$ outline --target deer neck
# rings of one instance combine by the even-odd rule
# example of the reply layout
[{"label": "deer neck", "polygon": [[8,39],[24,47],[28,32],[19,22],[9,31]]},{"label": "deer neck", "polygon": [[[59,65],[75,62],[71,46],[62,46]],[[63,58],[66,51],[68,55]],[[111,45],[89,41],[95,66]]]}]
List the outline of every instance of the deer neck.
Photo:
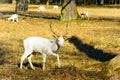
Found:
[{"label": "deer neck", "polygon": [[58,41],[54,42],[54,44],[52,45],[52,49],[55,53],[60,47],[60,45]]},{"label": "deer neck", "polygon": [[57,51],[60,47],[60,45],[58,41],[56,41],[57,49]]}]

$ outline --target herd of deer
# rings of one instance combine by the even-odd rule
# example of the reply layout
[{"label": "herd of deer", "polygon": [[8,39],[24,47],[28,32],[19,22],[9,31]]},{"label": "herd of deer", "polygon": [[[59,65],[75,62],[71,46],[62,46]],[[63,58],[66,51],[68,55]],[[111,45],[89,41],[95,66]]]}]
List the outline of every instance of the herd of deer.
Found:
[{"label": "herd of deer", "polygon": [[[35,11],[46,11],[47,10],[45,6],[41,6]],[[59,9],[58,5],[54,5],[53,8],[54,10],[58,10]]]},{"label": "herd of deer", "polygon": [[[8,22],[9,21],[16,22],[14,21],[18,22],[18,14],[14,14],[12,15],[8,18]],[[86,11],[82,12],[80,14],[82,20],[85,19],[89,20],[89,13]],[[46,11],[46,7],[45,6],[41,6],[35,11]],[[54,10],[58,10],[60,8],[56,5],[54,5],[53,8]]]},{"label": "herd of deer", "polygon": [[[52,24],[50,24],[51,31],[52,31],[54,35],[53,35],[56,40],[56,41],[51,40],[46,38],[33,36],[28,38],[24,40],[23,39],[24,53],[21,58],[20,67],[22,70],[23,63],[26,58],[28,58],[28,62],[30,63],[30,67],[33,69],[35,69],[31,61],[31,59],[33,55],[32,53],[35,52],[41,53],[42,55],[43,61],[43,65],[42,69],[45,70],[45,66],[46,58],[47,55],[52,55],[56,57],[57,57],[58,65],[59,68],[60,66],[60,62],[59,55],[55,53],[61,46],[63,46],[64,41],[68,39],[65,39],[65,36],[67,33],[68,24],[66,27],[66,32],[65,34],[60,36],[56,35],[54,31],[52,29]],[[14,21],[12,22],[17,21],[18,23],[18,14],[13,14],[12,16],[7,19],[10,21]],[[88,12],[83,12],[79,15],[81,15],[81,19],[89,19]],[[39,7],[39,11],[44,11],[46,10],[44,6],[40,6],[42,7]],[[55,6],[52,8],[57,9],[58,9],[58,6]]]}]

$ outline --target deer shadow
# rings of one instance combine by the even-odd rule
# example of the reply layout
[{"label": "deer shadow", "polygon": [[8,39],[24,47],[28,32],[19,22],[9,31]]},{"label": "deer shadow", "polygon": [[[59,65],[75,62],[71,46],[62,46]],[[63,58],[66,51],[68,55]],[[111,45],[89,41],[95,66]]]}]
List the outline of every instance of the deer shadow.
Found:
[{"label": "deer shadow", "polygon": [[[38,68],[38,67],[42,69],[43,66],[42,63],[38,63],[40,64],[34,62],[32,63],[34,67]],[[28,67],[28,69],[31,69],[29,62],[25,62],[24,64],[23,62],[23,67]],[[20,63],[18,63],[17,66],[20,67]]]},{"label": "deer shadow", "polygon": [[116,56],[118,54],[105,52],[102,50],[94,48],[95,47],[82,42],[80,39],[75,36],[72,36],[69,40],[70,43],[74,44],[74,45],[80,52],[84,52],[85,54],[91,58],[93,58],[93,59],[101,61],[101,62],[108,61]]}]

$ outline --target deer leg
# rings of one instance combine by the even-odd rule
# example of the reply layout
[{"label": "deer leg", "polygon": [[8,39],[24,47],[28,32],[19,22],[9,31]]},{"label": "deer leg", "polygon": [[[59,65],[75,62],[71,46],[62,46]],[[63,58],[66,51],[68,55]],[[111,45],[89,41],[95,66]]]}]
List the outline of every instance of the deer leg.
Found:
[{"label": "deer leg", "polygon": [[61,64],[60,63],[59,55],[55,53],[50,53],[53,55],[56,57],[57,57],[58,65],[59,68]]},{"label": "deer leg", "polygon": [[43,60],[43,65],[42,69],[44,72],[45,68],[46,58],[46,54],[42,54]]},{"label": "deer leg", "polygon": [[16,18],[16,22],[18,22],[18,18]]},{"label": "deer leg", "polygon": [[25,51],[21,58],[20,67],[22,70],[22,66],[23,62],[25,59],[26,58],[33,52],[31,51],[27,50],[29,51]]},{"label": "deer leg", "polygon": [[16,20],[13,18],[12,21],[13,22]]},{"label": "deer leg", "polygon": [[31,59],[33,55],[31,54],[28,58],[29,64],[30,62],[30,66],[34,71],[35,69],[35,68],[32,63],[31,60]]}]

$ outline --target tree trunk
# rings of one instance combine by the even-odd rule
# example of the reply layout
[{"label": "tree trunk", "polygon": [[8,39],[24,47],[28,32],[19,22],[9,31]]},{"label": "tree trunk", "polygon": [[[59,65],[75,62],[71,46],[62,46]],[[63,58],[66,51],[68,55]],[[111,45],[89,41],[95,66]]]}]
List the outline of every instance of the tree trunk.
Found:
[{"label": "tree trunk", "polygon": [[97,4],[100,5],[101,5],[101,0],[97,0]]},{"label": "tree trunk", "polygon": [[45,7],[47,8],[49,5],[49,0],[46,0],[46,4]]},{"label": "tree trunk", "polygon": [[114,0],[114,4],[117,4],[117,0]]},{"label": "tree trunk", "polygon": [[84,0],[84,5],[86,5],[86,0]]},{"label": "tree trunk", "polygon": [[95,0],[96,5],[99,3],[97,2],[99,1]]},{"label": "tree trunk", "polygon": [[16,7],[15,11],[16,13],[20,11],[28,11],[28,0],[16,0]]},{"label": "tree trunk", "polygon": [[104,0],[101,0],[101,3],[99,4],[103,5],[104,4]]},{"label": "tree trunk", "polygon": [[16,2],[16,0],[13,0],[12,3],[15,4]]},{"label": "tree trunk", "polygon": [[79,19],[79,15],[77,10],[75,0],[61,0],[62,6],[60,17],[60,20],[65,21],[74,20]]}]

